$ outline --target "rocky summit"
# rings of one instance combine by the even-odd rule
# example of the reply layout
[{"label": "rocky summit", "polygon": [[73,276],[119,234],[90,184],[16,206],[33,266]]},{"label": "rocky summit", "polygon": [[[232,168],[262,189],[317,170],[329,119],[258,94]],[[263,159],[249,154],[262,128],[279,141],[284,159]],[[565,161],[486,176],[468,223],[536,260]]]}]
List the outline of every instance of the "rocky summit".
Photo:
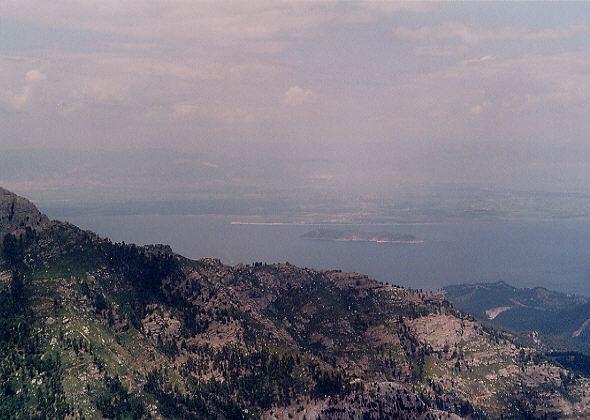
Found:
[{"label": "rocky summit", "polygon": [[287,264],[254,263],[249,265],[226,266],[216,259],[191,260],[176,254],[166,245],[139,246],[117,243],[59,221],[49,221],[28,201],[1,189],[0,202],[0,231],[3,235],[0,274],[0,418],[80,418],[375,419],[398,418],[416,419],[590,417],[589,378],[560,366],[534,346],[524,346],[518,336],[493,329],[456,309],[441,295],[382,284],[361,274],[306,269]]},{"label": "rocky summit", "polygon": [[0,235],[16,231],[25,230],[27,227],[31,229],[38,229],[43,227],[49,221],[47,217],[40,212],[31,202],[1,187],[0,188]]}]

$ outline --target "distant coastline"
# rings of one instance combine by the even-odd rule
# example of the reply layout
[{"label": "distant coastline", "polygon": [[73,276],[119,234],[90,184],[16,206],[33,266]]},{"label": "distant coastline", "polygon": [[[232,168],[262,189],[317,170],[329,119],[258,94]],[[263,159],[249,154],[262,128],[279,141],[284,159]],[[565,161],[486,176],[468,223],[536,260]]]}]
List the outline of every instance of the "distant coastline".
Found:
[{"label": "distant coastline", "polygon": [[335,241],[362,242],[391,243],[418,244],[424,241],[412,235],[393,232],[366,232],[350,230],[346,230],[342,231],[338,230],[320,229],[304,233],[302,237],[306,239],[326,240]]}]

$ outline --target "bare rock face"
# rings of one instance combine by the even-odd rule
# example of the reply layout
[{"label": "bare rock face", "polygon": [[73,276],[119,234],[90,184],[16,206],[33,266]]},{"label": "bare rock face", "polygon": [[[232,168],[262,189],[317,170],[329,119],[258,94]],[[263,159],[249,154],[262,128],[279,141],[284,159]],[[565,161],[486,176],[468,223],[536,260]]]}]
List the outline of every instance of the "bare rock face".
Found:
[{"label": "bare rock face", "polygon": [[34,204],[24,198],[17,195],[5,189],[0,187],[0,238],[9,233],[23,231],[28,227],[32,229],[39,230],[43,228],[50,220],[38,210]]}]

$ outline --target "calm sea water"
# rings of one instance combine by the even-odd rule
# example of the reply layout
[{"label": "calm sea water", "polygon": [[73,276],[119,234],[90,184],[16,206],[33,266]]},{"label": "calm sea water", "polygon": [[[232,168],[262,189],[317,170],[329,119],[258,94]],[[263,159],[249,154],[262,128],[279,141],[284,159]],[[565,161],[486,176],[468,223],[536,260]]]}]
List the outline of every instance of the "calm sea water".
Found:
[{"label": "calm sea water", "polygon": [[85,229],[90,229],[113,240],[139,244],[154,243],[169,243],[175,251],[190,258],[217,257],[227,264],[250,263],[257,261],[274,262],[288,262],[303,267],[361,272],[384,282],[428,290],[435,290],[449,284],[496,281],[503,280],[517,287],[543,286],[554,290],[590,296],[590,221],[530,222],[497,222],[454,224],[424,224],[392,226],[344,226],[335,228],[371,231],[390,231],[412,234],[423,240],[422,244],[397,244],[319,241],[303,239],[300,235],[321,226],[258,225],[231,225],[233,218],[222,216],[182,215],[134,215],[117,216],[67,217],[69,221]]}]

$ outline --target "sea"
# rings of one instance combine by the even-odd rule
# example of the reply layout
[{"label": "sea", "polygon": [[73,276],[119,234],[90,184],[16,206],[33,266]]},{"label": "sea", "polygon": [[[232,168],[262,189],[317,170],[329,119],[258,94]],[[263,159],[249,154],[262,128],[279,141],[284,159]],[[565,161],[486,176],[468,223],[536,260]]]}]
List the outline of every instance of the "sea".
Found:
[{"label": "sea", "polygon": [[[408,224],[379,226],[375,225],[322,225],[250,224],[239,223],[239,217],[208,215],[154,215],[65,216],[52,215],[61,220],[65,219],[84,229],[89,229],[116,242],[143,244],[162,243],[171,245],[174,251],[192,259],[215,257],[227,264],[262,262],[288,262],[298,266],[324,270],[333,269],[363,273],[382,282],[423,290],[438,290],[444,286],[454,284],[504,281],[516,287],[543,287],[561,292],[590,296],[590,221],[577,220]],[[424,241],[420,243],[395,243],[349,242],[303,239],[303,233],[321,228],[411,234]]]}]

